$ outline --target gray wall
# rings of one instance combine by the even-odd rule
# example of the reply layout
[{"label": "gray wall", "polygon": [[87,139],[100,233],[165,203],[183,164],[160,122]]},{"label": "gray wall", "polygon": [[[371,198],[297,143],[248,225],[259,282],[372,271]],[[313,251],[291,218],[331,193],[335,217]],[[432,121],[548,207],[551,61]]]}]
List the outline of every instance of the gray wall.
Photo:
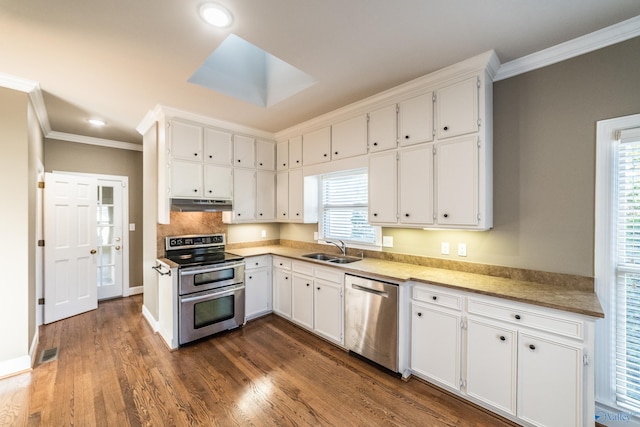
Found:
[{"label": "gray wall", "polygon": [[130,287],[142,286],[143,282],[142,265],[142,232],[143,228],[142,201],[142,152],[48,139],[45,139],[44,165],[47,172],[55,170],[61,171],[125,176],[129,177],[129,222],[136,224],[136,230],[129,233],[129,263]]},{"label": "gray wall", "polygon": [[[385,228],[382,234],[394,237],[394,247],[384,250],[395,252],[495,265],[588,276],[593,276],[595,163],[595,133],[597,120],[640,113],[640,37],[540,69],[494,83],[494,228],[488,232],[433,231]],[[281,227],[280,238],[311,241],[317,226],[288,224]],[[467,243],[468,257],[462,258],[455,254],[459,242]],[[450,242],[452,253],[448,257],[440,254],[440,243],[444,241]]]}]

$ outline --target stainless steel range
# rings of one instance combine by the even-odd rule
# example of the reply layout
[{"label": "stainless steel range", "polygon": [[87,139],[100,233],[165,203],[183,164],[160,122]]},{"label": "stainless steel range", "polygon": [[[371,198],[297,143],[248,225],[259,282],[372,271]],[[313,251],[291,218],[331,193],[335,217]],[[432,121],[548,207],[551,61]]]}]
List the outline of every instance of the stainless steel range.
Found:
[{"label": "stainless steel range", "polygon": [[190,235],[165,237],[165,257],[178,265],[178,336],[180,345],[226,330],[242,326],[245,322],[245,312],[244,257],[225,252],[225,234],[211,234],[209,235]]}]

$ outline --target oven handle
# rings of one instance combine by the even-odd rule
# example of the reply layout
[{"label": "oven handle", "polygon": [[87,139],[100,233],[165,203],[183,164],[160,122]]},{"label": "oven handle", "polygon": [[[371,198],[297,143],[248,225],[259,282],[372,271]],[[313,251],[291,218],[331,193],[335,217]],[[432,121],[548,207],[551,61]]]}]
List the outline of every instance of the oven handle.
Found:
[{"label": "oven handle", "polygon": [[244,261],[240,261],[238,262],[232,262],[224,263],[209,265],[198,267],[191,267],[179,269],[181,276],[199,274],[209,272],[224,270],[232,268],[235,268],[246,265]]},{"label": "oven handle", "polygon": [[170,268],[167,272],[162,271],[162,265],[155,265],[157,266],[152,266],[152,270],[153,269],[161,275],[163,276],[166,275],[171,276],[171,272]]},{"label": "oven handle", "polygon": [[193,297],[181,297],[180,300],[181,303],[186,303],[195,302],[208,299],[211,299],[211,297],[216,297],[216,299],[222,297],[230,295],[236,292],[238,290],[246,288],[243,284],[232,289],[221,292],[213,292]]}]

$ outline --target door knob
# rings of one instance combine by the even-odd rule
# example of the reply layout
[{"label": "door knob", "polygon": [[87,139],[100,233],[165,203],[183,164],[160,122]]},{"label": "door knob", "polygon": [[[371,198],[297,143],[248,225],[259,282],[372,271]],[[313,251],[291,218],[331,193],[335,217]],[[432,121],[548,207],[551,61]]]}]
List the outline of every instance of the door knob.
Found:
[{"label": "door knob", "polygon": [[116,251],[117,250],[120,250],[122,248],[119,246],[115,246]]},{"label": "door knob", "polygon": [[91,255],[92,253],[92,255],[97,253],[98,252],[94,249],[93,248],[90,252]]}]

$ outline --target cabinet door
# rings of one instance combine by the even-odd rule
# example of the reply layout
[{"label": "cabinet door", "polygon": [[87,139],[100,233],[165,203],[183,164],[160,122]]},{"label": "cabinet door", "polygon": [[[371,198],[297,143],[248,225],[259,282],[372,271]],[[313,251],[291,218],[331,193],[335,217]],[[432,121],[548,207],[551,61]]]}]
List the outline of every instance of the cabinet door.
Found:
[{"label": "cabinet door", "polygon": [[176,158],[197,161],[202,161],[203,153],[203,127],[174,120],[169,123],[170,143],[170,153],[172,158]]},{"label": "cabinet door", "polygon": [[269,271],[266,267],[252,270],[245,270],[245,311],[247,319],[251,319],[267,313],[271,310],[272,296],[272,289]]},{"label": "cabinet door", "polygon": [[256,168],[262,170],[266,170],[271,171],[275,170],[275,145],[272,141],[258,140],[256,142]]},{"label": "cabinet door", "polygon": [[473,136],[439,143],[436,146],[436,175],[437,207],[437,223],[443,225],[449,225],[474,226],[478,224],[478,193],[479,189],[478,178],[478,145],[477,138]]},{"label": "cabinet door", "polygon": [[202,163],[173,160],[171,163],[171,197],[197,198],[203,198],[203,167]]},{"label": "cabinet door", "polygon": [[292,168],[301,167],[303,163],[303,153],[302,151],[303,147],[302,140],[302,136],[298,136],[293,138],[289,139],[289,167]]},{"label": "cabinet door", "polygon": [[367,154],[367,118],[365,114],[357,117],[334,124],[331,130],[331,140],[332,160]]},{"label": "cabinet door", "polygon": [[276,148],[276,162],[278,171],[285,170],[289,169],[289,141],[283,141],[277,143]]},{"label": "cabinet door", "polygon": [[331,152],[331,127],[326,127],[303,135],[302,145],[303,143],[303,164],[304,166],[331,161],[330,151]]},{"label": "cabinet door", "polygon": [[461,336],[461,316],[459,312],[444,310],[439,310],[419,304],[412,303],[411,332],[411,369],[421,375],[449,387],[459,390],[460,372]]},{"label": "cabinet door", "polygon": [[314,287],[314,330],[319,334],[330,340],[339,344],[343,344],[343,315],[344,311],[342,286],[338,286],[315,278]]},{"label": "cabinet door", "polygon": [[272,221],[275,216],[275,201],[276,197],[275,192],[275,176],[274,172],[258,171],[256,173],[256,188],[257,192],[256,197],[256,219],[262,221]]},{"label": "cabinet door", "polygon": [[255,147],[254,140],[255,139],[239,135],[234,135],[234,166],[239,167],[253,168],[255,164]]},{"label": "cabinet door", "polygon": [[369,113],[368,134],[368,143],[370,152],[376,152],[396,148],[398,139],[397,132],[397,107],[395,103],[391,105],[374,111]]},{"label": "cabinet door", "polygon": [[233,207],[234,221],[246,221],[255,219],[256,195],[256,184],[255,171],[248,169],[239,169],[234,169],[233,190],[234,197]]},{"label": "cabinet door", "polygon": [[535,425],[555,427],[582,426],[582,391],[583,387],[582,376],[582,349],[572,344],[563,342],[529,333],[520,332],[518,339],[518,391],[517,416]]},{"label": "cabinet door", "polygon": [[305,275],[295,274],[292,275],[292,320],[311,330],[313,327],[313,278]]},{"label": "cabinet door", "polygon": [[287,318],[291,318],[291,272],[277,268],[273,270],[274,272],[274,282],[273,311],[278,314]]},{"label": "cabinet door", "polygon": [[276,176],[276,214],[277,220],[281,221],[285,221],[289,219],[289,172],[279,172]]},{"label": "cabinet door", "polygon": [[441,139],[470,133],[474,133],[478,131],[478,97],[479,89],[477,76],[438,90],[436,93],[437,138]]},{"label": "cabinet door", "polygon": [[231,199],[233,195],[233,181],[232,168],[228,166],[216,166],[208,164],[204,164],[204,198],[227,199]]},{"label": "cabinet door", "polygon": [[232,165],[232,134],[227,132],[206,128],[204,129],[204,162],[228,165]]},{"label": "cabinet door", "polygon": [[415,97],[399,103],[399,113],[398,117],[399,127],[399,145],[404,146],[425,142],[433,141],[433,94],[430,92],[425,94]]},{"label": "cabinet door", "polygon": [[428,225],[433,224],[433,193],[434,189],[433,178],[433,144],[427,144],[417,148],[413,148],[400,151],[399,176],[399,221],[404,224],[413,225]]},{"label": "cabinet door", "polygon": [[479,319],[469,318],[467,330],[467,394],[477,399],[512,415],[516,415],[517,341],[517,333],[515,329],[491,324]]},{"label": "cabinet door", "polygon": [[289,171],[289,221],[304,221],[304,182],[303,173],[301,169]]},{"label": "cabinet door", "polygon": [[393,151],[375,155],[371,155],[369,159],[368,183],[369,189],[369,222],[373,224],[393,224],[397,223],[397,152]]}]

